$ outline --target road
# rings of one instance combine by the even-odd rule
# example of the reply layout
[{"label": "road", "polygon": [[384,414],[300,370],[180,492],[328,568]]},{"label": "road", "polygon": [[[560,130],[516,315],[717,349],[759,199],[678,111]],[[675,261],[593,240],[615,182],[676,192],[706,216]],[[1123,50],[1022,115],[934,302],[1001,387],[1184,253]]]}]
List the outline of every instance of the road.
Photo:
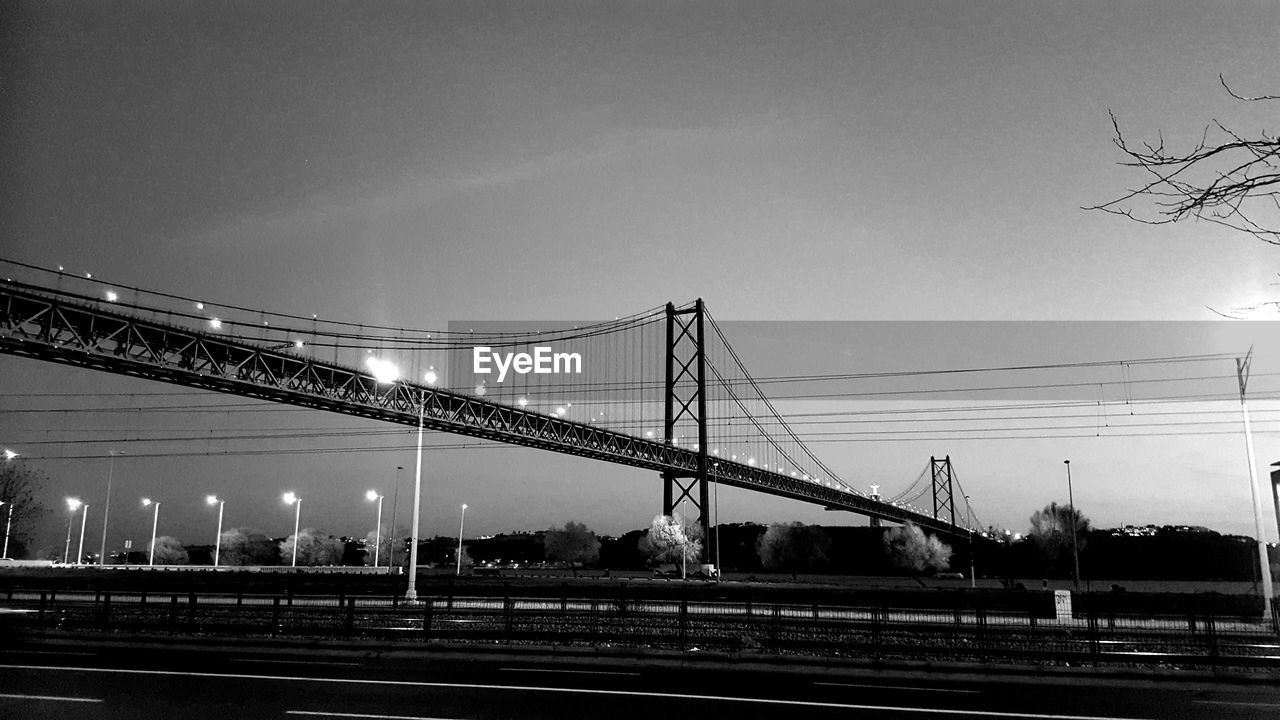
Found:
[{"label": "road", "polygon": [[834,669],[817,664],[783,667],[716,661],[686,663],[639,659],[400,651],[341,645],[276,647],[184,643],[140,645],[120,642],[59,643],[12,639],[0,653],[0,718],[99,718],[215,720],[338,718],[453,720],[646,718],[864,718],[1092,720],[1280,717],[1280,681],[1231,685],[1184,680],[1128,680],[1082,676],[1039,678]]}]

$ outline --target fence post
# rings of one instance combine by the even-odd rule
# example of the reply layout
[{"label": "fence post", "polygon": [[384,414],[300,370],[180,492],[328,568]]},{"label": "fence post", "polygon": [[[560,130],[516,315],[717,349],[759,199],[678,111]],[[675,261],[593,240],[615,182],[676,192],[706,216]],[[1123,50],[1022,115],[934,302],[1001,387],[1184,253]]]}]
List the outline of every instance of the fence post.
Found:
[{"label": "fence post", "polygon": [[873,657],[878,660],[882,658],[882,624],[883,608],[879,606],[875,606],[871,608],[872,618],[872,633]]},{"label": "fence post", "polygon": [[773,606],[772,617],[770,623],[770,643],[774,653],[780,653],[780,629],[781,617],[780,606],[775,602]]},{"label": "fence post", "polygon": [[43,625],[45,618],[47,597],[45,592],[41,590],[38,609],[38,621],[41,626]]},{"label": "fence post", "polygon": [[562,582],[561,587],[561,612],[562,616],[567,615],[567,601],[568,587],[567,583]]},{"label": "fence post", "polygon": [[111,595],[109,591],[104,593],[103,597],[103,601],[101,609],[100,621],[102,629],[104,630],[108,629],[110,621]]},{"label": "fence post", "polygon": [[190,591],[188,598],[188,613],[187,622],[189,630],[193,631],[195,627],[195,622],[197,602],[197,597],[195,591]]},{"label": "fence post", "polygon": [[514,609],[514,602],[510,594],[510,588],[509,583],[504,583],[503,612],[504,612],[505,640],[507,644],[511,644],[513,631]]},{"label": "fence post", "polygon": [[1100,648],[1099,625],[1096,608],[1091,602],[1087,612],[1087,634],[1090,653],[1096,666],[1099,660],[1100,654]]},{"label": "fence post", "polygon": [[355,597],[346,598],[346,609],[344,622],[345,626],[345,632],[347,637],[351,637],[354,631],[354,617]]},{"label": "fence post", "polygon": [[981,606],[975,609],[975,621],[979,659],[985,662],[987,659],[987,617],[986,608]]},{"label": "fence post", "polygon": [[170,604],[167,621],[170,634],[176,633],[176,625],[178,610],[178,597],[176,594],[170,596]]},{"label": "fence post", "polygon": [[422,624],[423,630],[423,641],[425,642],[430,639],[432,627],[434,602],[433,598],[429,597],[423,599],[422,603],[423,607],[423,620]]},{"label": "fence post", "polygon": [[1216,618],[1211,610],[1206,616],[1204,620],[1204,625],[1209,657],[1212,664],[1217,664],[1218,658],[1218,645],[1216,637]]},{"label": "fence post", "polygon": [[278,635],[280,630],[280,615],[281,599],[278,595],[272,598],[272,605],[271,634],[274,636]]},{"label": "fence post", "polygon": [[683,594],[681,598],[679,610],[679,631],[680,647],[682,652],[686,651],[688,646],[687,640],[688,630],[688,603],[687,594]]}]

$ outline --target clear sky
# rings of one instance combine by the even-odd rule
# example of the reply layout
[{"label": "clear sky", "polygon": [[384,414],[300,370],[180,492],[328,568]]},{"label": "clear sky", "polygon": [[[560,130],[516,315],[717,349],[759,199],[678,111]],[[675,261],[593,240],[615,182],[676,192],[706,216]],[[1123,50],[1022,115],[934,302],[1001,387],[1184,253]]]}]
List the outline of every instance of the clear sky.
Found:
[{"label": "clear sky", "polygon": [[[702,296],[720,320],[1196,320],[1275,292],[1276,249],[1205,223],[1151,228],[1079,208],[1108,200],[1135,181],[1111,143],[1110,109],[1132,136],[1188,144],[1215,117],[1246,132],[1275,131],[1275,108],[1236,104],[1217,84],[1220,72],[1244,95],[1280,91],[1280,15],[1272,2],[1162,3],[510,3],[12,2],[0,11],[0,256],[152,288],[287,312],[397,326],[439,328],[454,319],[531,320],[602,319]],[[1182,522],[1253,534],[1242,440],[1224,438],[861,444],[856,451],[818,445],[846,477],[910,483],[932,454],[952,454],[984,521],[1022,530],[1031,511],[1061,497],[1062,457],[1075,457],[1077,503],[1100,524]],[[467,501],[474,532],[543,527],[577,518],[607,533],[644,526],[660,504],[660,486],[651,474],[572,458],[509,449],[440,451],[433,459],[424,532],[449,532],[457,505]],[[313,524],[339,534],[362,534],[373,513],[358,500],[369,483],[388,484],[409,453],[120,460],[124,498],[156,493],[173,498],[172,534],[197,543],[213,529],[199,498],[213,490],[228,497],[228,522],[284,534],[291,519],[276,499],[284,488],[312,497]],[[12,395],[35,392],[170,392],[173,388],[0,357],[0,404],[10,409],[50,406]],[[720,501],[725,520],[856,522],[796,504],[727,493]],[[102,495],[106,461],[44,461],[51,506],[64,494]],[[0,441],[33,439],[58,421],[4,413]],[[122,536],[142,537],[146,518],[113,506]],[[1261,433],[1257,453],[1264,466],[1280,453],[1276,433]],[[308,416],[294,425],[353,427],[349,419]],[[118,429],[111,419],[76,417],[77,429]],[[240,419],[183,418],[214,431]],[[126,407],[141,400],[73,399]],[[60,513],[45,534],[56,539]]]}]

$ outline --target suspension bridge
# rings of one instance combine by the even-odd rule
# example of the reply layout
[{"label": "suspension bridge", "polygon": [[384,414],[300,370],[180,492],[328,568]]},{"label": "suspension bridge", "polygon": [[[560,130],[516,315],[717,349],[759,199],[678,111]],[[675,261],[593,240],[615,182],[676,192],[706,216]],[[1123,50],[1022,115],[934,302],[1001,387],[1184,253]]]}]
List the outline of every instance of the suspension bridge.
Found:
[{"label": "suspension bridge", "polygon": [[[700,299],[681,306],[670,304],[611,321],[543,330],[429,332],[330,321],[212,303],[6,262],[37,274],[35,282],[6,278],[0,286],[0,352],[78,367],[539,449],[656,471],[662,480],[662,513],[671,515],[682,502],[693,504],[703,531],[706,557],[715,557],[709,488],[721,484],[898,523],[912,522],[934,533],[969,533],[957,519],[950,459],[930,459],[929,482],[914,497],[932,496],[930,511],[863,492],[849,485],[810,451],[759,388]],[[510,349],[553,346],[585,356],[586,371],[578,376],[513,373],[509,383],[492,383],[468,372],[472,349],[479,346]]]}]

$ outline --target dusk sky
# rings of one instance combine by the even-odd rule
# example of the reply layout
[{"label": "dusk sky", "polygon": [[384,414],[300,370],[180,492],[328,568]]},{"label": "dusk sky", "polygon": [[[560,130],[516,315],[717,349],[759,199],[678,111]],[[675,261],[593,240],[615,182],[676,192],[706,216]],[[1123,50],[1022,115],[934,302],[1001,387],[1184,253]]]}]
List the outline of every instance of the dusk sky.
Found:
[{"label": "dusk sky", "polygon": [[[161,291],[273,311],[397,327],[443,330],[451,320],[603,320],[701,296],[719,321],[1011,320],[1212,321],[1220,310],[1280,296],[1277,248],[1207,222],[1149,226],[1081,208],[1110,200],[1141,179],[1112,144],[1111,110],[1129,137],[1190,146],[1214,118],[1249,135],[1276,130],[1275,104],[1240,104],[1222,90],[1219,73],[1242,95],[1280,93],[1280,16],[1273,2],[1163,2],[544,3],[7,2],[0,12],[0,257]],[[378,425],[321,412],[52,414],[14,411],[248,401],[0,355],[0,440],[50,476],[42,495],[51,509],[36,546],[62,542],[67,494],[90,502],[89,538],[98,539],[109,448],[129,453],[116,461],[110,539],[145,544],[150,519],[137,498],[162,497],[161,532],[195,544],[212,542],[214,518],[201,499],[212,491],[226,498],[227,523],[288,535],[293,518],[279,493],[294,489],[305,498],[303,525],[361,536],[374,524],[363,491],[390,488],[403,465],[399,515],[407,525],[413,434],[401,428],[402,451],[325,454],[130,456],[270,447],[270,443],[220,440],[159,448],[135,439],[171,427],[215,434],[289,427],[378,429]],[[816,443],[813,449],[851,484],[905,488],[933,456],[950,454],[983,522],[1025,532],[1031,512],[1066,496],[1062,459],[1072,458],[1077,506],[1098,525],[1183,523],[1254,535],[1248,476],[1231,360],[1212,365],[1219,435]],[[532,450],[488,447],[429,452],[422,533],[455,533],[459,503],[468,503],[468,535],[581,521],[606,534],[644,527],[661,508],[661,485],[653,473]],[[719,498],[723,521],[865,523],[866,519],[728,489]],[[1254,436],[1261,473],[1280,456],[1280,384],[1270,377],[1280,359],[1258,347]],[[788,374],[785,360],[744,338],[765,375]],[[910,369],[951,369],[971,362],[943,354],[910,360]],[[1095,346],[1084,360],[1147,357],[1140,348]],[[816,371],[852,373],[895,369],[859,366],[840,353]],[[95,444],[29,445],[70,429]],[[1190,354],[1245,352],[1235,341],[1181,349]],[[812,412],[833,402],[781,401],[783,414]],[[1268,497],[1268,538],[1277,538]]]}]

